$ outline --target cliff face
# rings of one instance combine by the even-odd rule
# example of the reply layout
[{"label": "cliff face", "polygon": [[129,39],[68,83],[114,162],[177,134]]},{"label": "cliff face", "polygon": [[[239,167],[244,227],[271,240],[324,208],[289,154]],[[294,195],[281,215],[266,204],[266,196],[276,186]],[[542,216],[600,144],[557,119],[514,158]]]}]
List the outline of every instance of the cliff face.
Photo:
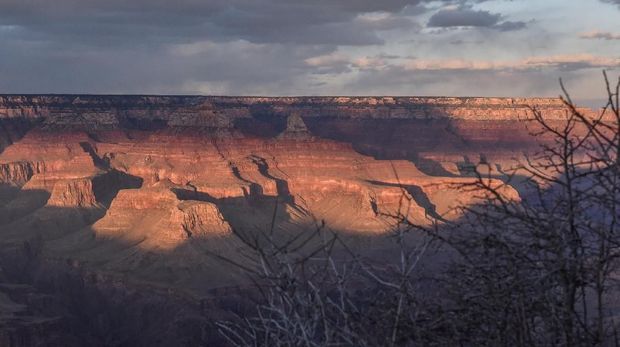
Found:
[{"label": "cliff face", "polygon": [[[283,235],[294,235],[322,221],[333,230],[351,235],[374,235],[392,230],[395,221],[387,215],[403,214],[416,223],[428,223],[430,216],[446,220],[459,217],[452,209],[457,203],[476,204],[476,196],[459,191],[454,183],[471,182],[471,168],[481,163],[491,163],[497,183],[516,152],[532,150],[534,143],[522,121],[533,106],[540,109],[550,120],[559,120],[566,113],[559,99],[364,97],[306,97],[294,98],[155,96],[0,96],[0,230],[3,246],[12,247],[33,239],[43,240],[46,258],[67,259],[105,272],[131,274],[132,279],[199,290],[238,282],[238,275],[224,264],[213,261],[213,253],[234,257],[240,246],[233,233],[273,229]],[[516,189],[507,187],[503,193],[515,199],[520,199]]]}]

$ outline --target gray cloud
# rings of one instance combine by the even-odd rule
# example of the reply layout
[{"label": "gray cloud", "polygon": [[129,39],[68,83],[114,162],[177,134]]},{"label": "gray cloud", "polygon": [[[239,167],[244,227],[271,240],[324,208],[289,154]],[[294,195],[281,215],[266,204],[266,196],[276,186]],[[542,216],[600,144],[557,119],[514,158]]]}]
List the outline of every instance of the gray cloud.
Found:
[{"label": "gray cloud", "polygon": [[[0,68],[0,91],[19,93],[39,93],[43,92],[66,93],[121,93],[138,94],[143,93],[186,94],[304,94],[309,74],[316,70],[303,62],[309,57],[327,54],[335,48],[328,46],[306,46],[292,47],[281,44],[257,44],[244,41],[235,41],[226,43],[206,41],[197,43],[174,45],[154,49],[110,48],[62,51],[48,45],[33,47],[29,44],[12,44],[6,48]],[[38,53],[33,55],[33,49]]]},{"label": "gray cloud", "polygon": [[527,27],[527,23],[522,21],[506,21],[495,25],[494,28],[495,28],[501,31],[512,31],[525,29]]},{"label": "gray cloud", "polygon": [[308,66],[305,59],[332,53],[340,46],[363,46],[384,44],[381,33],[396,30],[415,30],[419,25],[399,13],[408,5],[417,5],[421,0],[355,0],[302,0],[291,2],[284,0],[83,0],[2,0],[0,4],[0,44],[2,48],[0,71],[0,92],[31,93],[43,92],[142,93],[276,93],[302,91],[307,84],[303,80],[310,74],[342,73],[347,69],[346,65],[333,68]]},{"label": "gray cloud", "polygon": [[19,0],[5,0],[0,3],[0,24],[16,26],[21,29],[25,38],[33,40],[48,40],[52,38],[64,38],[87,44],[132,43],[136,37],[146,42],[190,40],[196,38],[227,41],[241,38],[253,42],[316,44],[364,45],[382,43],[376,32],[412,25],[410,19],[389,17],[378,21],[363,20],[360,16],[377,11],[393,14],[401,11],[405,6],[418,4],[421,0],[354,1],[338,0],[306,0],[291,2],[280,0],[181,0],[172,2],[160,0],[148,1],[95,0],[91,1],[65,0],[48,1],[44,0],[23,1]]},{"label": "gray cloud", "polygon": [[[493,76],[520,72],[533,78],[532,84],[540,85],[539,79],[560,72],[575,73],[616,64],[594,59],[561,59],[524,63],[520,59],[527,55],[564,52],[558,47],[545,51],[549,45],[561,45],[555,34],[545,30],[543,21],[534,23],[509,20],[511,12],[503,14],[476,9],[498,0],[177,0],[0,0],[0,93],[169,93],[290,95],[309,94],[361,94],[370,93],[403,94],[419,93],[458,94],[448,83],[463,87],[466,92],[494,93],[496,87],[507,93],[514,87],[509,83],[492,82]],[[455,75],[475,81],[477,77],[488,81],[494,88],[469,90],[465,82],[442,82],[442,78]],[[503,52],[499,43],[508,36],[520,43],[518,53]],[[438,56],[446,59],[466,57],[471,62],[437,61]],[[423,30],[419,22],[430,17],[428,25],[439,30]],[[444,30],[455,26],[475,27],[479,30]],[[574,42],[585,44],[572,32]],[[579,49],[578,45],[572,45],[569,53]],[[509,60],[508,64],[496,61],[501,58]]]},{"label": "gray cloud", "polygon": [[430,17],[427,26],[440,28],[463,27],[476,27],[491,28],[503,31],[511,31],[524,29],[527,25],[524,21],[508,21],[500,22],[502,18],[502,14],[493,13],[482,10],[475,10],[466,6],[461,6],[454,8],[442,9]]},{"label": "gray cloud", "polygon": [[482,27],[490,27],[496,25],[499,21],[502,15],[498,14],[493,14],[488,11],[479,11],[467,8],[461,8],[449,9],[444,9],[437,12],[429,19],[428,26],[431,27],[457,27],[461,26]]}]

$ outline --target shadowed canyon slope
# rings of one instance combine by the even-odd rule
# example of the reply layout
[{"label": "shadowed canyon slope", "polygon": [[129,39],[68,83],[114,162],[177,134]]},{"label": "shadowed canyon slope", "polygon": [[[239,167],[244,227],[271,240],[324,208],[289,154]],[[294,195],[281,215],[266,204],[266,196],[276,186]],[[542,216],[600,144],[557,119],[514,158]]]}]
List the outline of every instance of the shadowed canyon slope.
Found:
[{"label": "shadowed canyon slope", "polygon": [[[358,239],[356,247],[369,251],[382,246],[372,243],[371,236],[390,231],[395,221],[385,215],[401,213],[416,223],[428,223],[429,218],[448,219],[459,217],[450,209],[459,203],[476,203],[475,195],[459,192],[455,185],[471,181],[472,168],[481,163],[489,164],[498,183],[516,155],[536,148],[525,123],[530,107],[537,107],[549,119],[560,119],[566,114],[560,99],[358,97],[310,97],[288,98],[167,96],[8,96],[0,96],[0,231],[3,249],[17,249],[37,242],[45,259],[64,262],[139,285],[172,288],[193,293],[203,293],[240,282],[240,272],[212,256],[218,254],[234,259],[242,245],[231,233],[271,229],[289,237],[322,223],[334,230]],[[517,188],[505,187],[504,192],[518,200]],[[19,305],[5,304],[19,311]]]}]

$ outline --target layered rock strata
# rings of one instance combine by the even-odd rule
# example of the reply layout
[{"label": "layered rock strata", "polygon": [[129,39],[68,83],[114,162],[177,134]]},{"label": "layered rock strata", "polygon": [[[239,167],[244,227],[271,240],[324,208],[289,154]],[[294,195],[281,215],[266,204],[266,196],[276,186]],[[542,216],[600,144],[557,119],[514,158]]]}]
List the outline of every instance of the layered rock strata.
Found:
[{"label": "layered rock strata", "polygon": [[[212,288],[236,281],[236,274],[212,256],[237,257],[242,246],[238,234],[273,232],[288,238],[321,225],[346,235],[377,235],[393,230],[399,217],[421,224],[460,218],[454,206],[479,202],[477,194],[460,191],[459,186],[472,181],[471,170],[481,164],[492,169],[493,182],[498,184],[516,153],[535,149],[524,120],[535,106],[551,121],[560,121],[566,114],[560,99],[421,98],[397,97],[317,97],[289,98],[160,96],[0,96],[0,233],[5,247],[16,247],[31,239],[43,240],[47,258],[66,259],[107,272],[126,274],[140,280],[194,288]],[[503,192],[512,199],[519,199],[518,191],[506,185]]]}]

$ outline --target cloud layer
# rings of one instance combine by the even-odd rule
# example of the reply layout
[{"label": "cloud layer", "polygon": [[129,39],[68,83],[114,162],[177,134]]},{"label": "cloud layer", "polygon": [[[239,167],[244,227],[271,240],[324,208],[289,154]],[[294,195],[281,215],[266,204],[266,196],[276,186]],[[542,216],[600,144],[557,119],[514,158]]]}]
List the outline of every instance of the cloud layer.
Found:
[{"label": "cloud layer", "polygon": [[[389,94],[516,95],[557,94],[557,76],[574,77],[584,87],[577,91],[585,96],[593,90],[590,86],[602,69],[618,69],[619,48],[612,42],[619,38],[613,29],[620,18],[620,11],[609,14],[610,4],[620,4],[617,0],[585,0],[571,3],[555,0],[543,4],[536,0],[298,0],[293,2],[282,0],[55,0],[3,0],[0,4],[0,93],[168,93],[292,95],[309,94]],[[587,10],[597,21],[574,17]],[[467,87],[466,79],[479,88]],[[605,21],[603,15],[614,17]]]},{"label": "cloud layer", "polygon": [[590,31],[590,32],[583,33],[579,36],[584,39],[595,39],[614,40],[620,40],[620,34],[616,34],[609,32],[594,31]]}]

